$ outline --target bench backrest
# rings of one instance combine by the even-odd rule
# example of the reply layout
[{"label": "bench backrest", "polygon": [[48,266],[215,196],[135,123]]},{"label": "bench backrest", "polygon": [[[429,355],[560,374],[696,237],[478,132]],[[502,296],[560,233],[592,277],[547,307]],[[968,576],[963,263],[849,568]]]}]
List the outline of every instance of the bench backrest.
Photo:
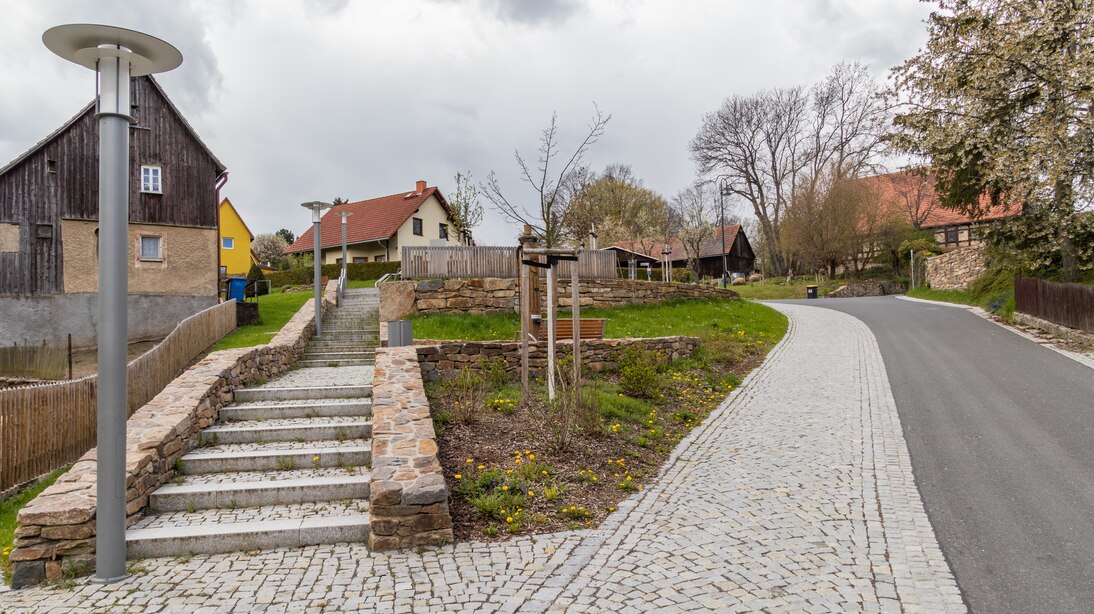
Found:
[{"label": "bench backrest", "polygon": [[[600,318],[581,318],[579,321],[579,331],[581,339],[603,339],[606,323],[606,319]],[[556,339],[561,340],[572,339],[573,335],[573,319],[558,319],[556,322]],[[547,321],[545,319],[541,321],[539,330],[537,335],[537,339],[543,340],[547,338]]]}]

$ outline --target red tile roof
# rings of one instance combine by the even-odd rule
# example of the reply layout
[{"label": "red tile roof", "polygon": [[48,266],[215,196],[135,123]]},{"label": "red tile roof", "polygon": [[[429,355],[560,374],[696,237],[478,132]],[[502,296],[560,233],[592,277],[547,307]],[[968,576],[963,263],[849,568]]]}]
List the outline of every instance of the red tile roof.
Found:
[{"label": "red tile roof", "polygon": [[[435,196],[445,210],[449,211],[449,205],[440,191],[435,187],[427,187],[419,192],[414,190],[337,206],[326,210],[321,219],[321,248],[341,246],[341,211],[348,211],[354,214],[347,218],[347,245],[389,239],[430,197]],[[312,251],[314,245],[313,228],[309,227],[293,244],[286,248],[285,253]]]},{"label": "red tile roof", "polygon": [[925,177],[911,171],[900,171],[886,174],[863,178],[877,193],[879,206],[884,207],[894,214],[901,215],[910,223],[913,221],[906,205],[904,192],[924,181],[920,210],[930,209],[920,226],[923,228],[936,228],[1012,217],[1018,215],[1023,208],[1019,204],[991,207],[990,198],[987,194],[981,196],[980,207],[987,212],[975,219],[965,213],[941,207],[935,187],[935,179],[932,173]]},{"label": "red tile roof", "polygon": [[[618,247],[636,253],[647,256],[659,261],[663,250],[667,245],[671,250],[669,256],[672,261],[682,260],[688,257],[683,243],[678,237],[668,243],[659,241],[652,243],[634,240],[613,243],[611,247]],[[722,255],[722,237],[720,227],[715,227],[711,235],[700,244],[699,257],[702,258]],[[725,254],[730,253],[738,232],[741,231],[741,225],[725,225]],[[644,246],[649,247],[648,253]]]}]

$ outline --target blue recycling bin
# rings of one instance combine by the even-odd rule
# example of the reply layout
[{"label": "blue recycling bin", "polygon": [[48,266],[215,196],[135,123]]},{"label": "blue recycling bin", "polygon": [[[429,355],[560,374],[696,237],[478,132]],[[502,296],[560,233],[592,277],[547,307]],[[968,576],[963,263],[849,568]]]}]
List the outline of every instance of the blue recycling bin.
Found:
[{"label": "blue recycling bin", "polygon": [[245,290],[248,279],[241,277],[235,277],[227,280],[227,300],[235,299],[238,303],[244,301]]}]

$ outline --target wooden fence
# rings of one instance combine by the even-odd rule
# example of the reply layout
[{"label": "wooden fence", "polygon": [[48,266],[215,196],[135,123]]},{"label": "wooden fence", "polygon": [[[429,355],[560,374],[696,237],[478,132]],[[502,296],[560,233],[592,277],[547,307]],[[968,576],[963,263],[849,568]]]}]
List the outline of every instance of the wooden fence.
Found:
[{"label": "wooden fence", "polygon": [[1016,310],[1054,323],[1072,328],[1094,333],[1094,286],[1080,284],[1052,282],[1035,278],[1017,277],[1015,281],[1015,292]]},{"label": "wooden fence", "polygon": [[71,359],[71,349],[45,345],[26,344],[0,347],[0,376],[22,377],[40,379],[64,379],[69,372],[69,367]]},{"label": "wooden fence", "polygon": [[[444,278],[516,278],[518,274],[517,248],[501,246],[403,246],[401,256],[401,275],[403,279]],[[615,279],[617,263],[615,253],[610,251],[591,250],[580,252],[578,263],[580,279]],[[561,262],[559,268],[561,278],[569,278],[573,262]]]},{"label": "wooden fence", "polygon": [[[75,380],[14,388],[0,389],[0,491],[16,486],[75,461],[96,444],[96,427],[97,375]],[[204,350],[236,327],[236,306],[232,300],[206,309],[185,319],[160,343],[128,364],[128,411],[130,415],[158,394]]]}]

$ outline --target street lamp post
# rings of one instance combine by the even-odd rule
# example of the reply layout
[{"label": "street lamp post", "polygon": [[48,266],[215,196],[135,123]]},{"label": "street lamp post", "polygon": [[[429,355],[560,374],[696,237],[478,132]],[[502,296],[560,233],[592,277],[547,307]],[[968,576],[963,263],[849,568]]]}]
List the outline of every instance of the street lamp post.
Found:
[{"label": "street lamp post", "polygon": [[722,283],[724,289],[727,285],[728,268],[726,252],[725,235],[724,204],[724,197],[728,190],[728,178],[721,177],[718,184],[720,205],[720,218],[722,253],[722,260],[723,268]]},{"label": "street lamp post", "polygon": [[321,265],[321,219],[323,210],[330,208],[333,204],[317,201],[310,201],[300,205],[312,211],[313,233],[314,242],[313,261],[314,303],[314,336],[319,337],[322,333],[322,320]]},{"label": "street lamp post", "polygon": [[347,218],[354,213],[347,211],[341,211],[338,213],[341,217],[342,245],[342,265],[341,270],[344,278],[346,272],[347,264]]},{"label": "street lamp post", "polygon": [[130,77],[169,71],[182,64],[182,55],[175,47],[157,38],[135,31],[106,25],[68,24],[51,28],[42,35],[43,42],[50,51],[65,59],[97,71],[98,81],[97,117],[99,128],[99,264],[97,362],[98,379],[97,398],[96,570],[93,582],[110,583],[125,579],[126,472],[125,468],[127,403],[127,337],[129,170],[129,125],[134,121],[130,114]]}]

